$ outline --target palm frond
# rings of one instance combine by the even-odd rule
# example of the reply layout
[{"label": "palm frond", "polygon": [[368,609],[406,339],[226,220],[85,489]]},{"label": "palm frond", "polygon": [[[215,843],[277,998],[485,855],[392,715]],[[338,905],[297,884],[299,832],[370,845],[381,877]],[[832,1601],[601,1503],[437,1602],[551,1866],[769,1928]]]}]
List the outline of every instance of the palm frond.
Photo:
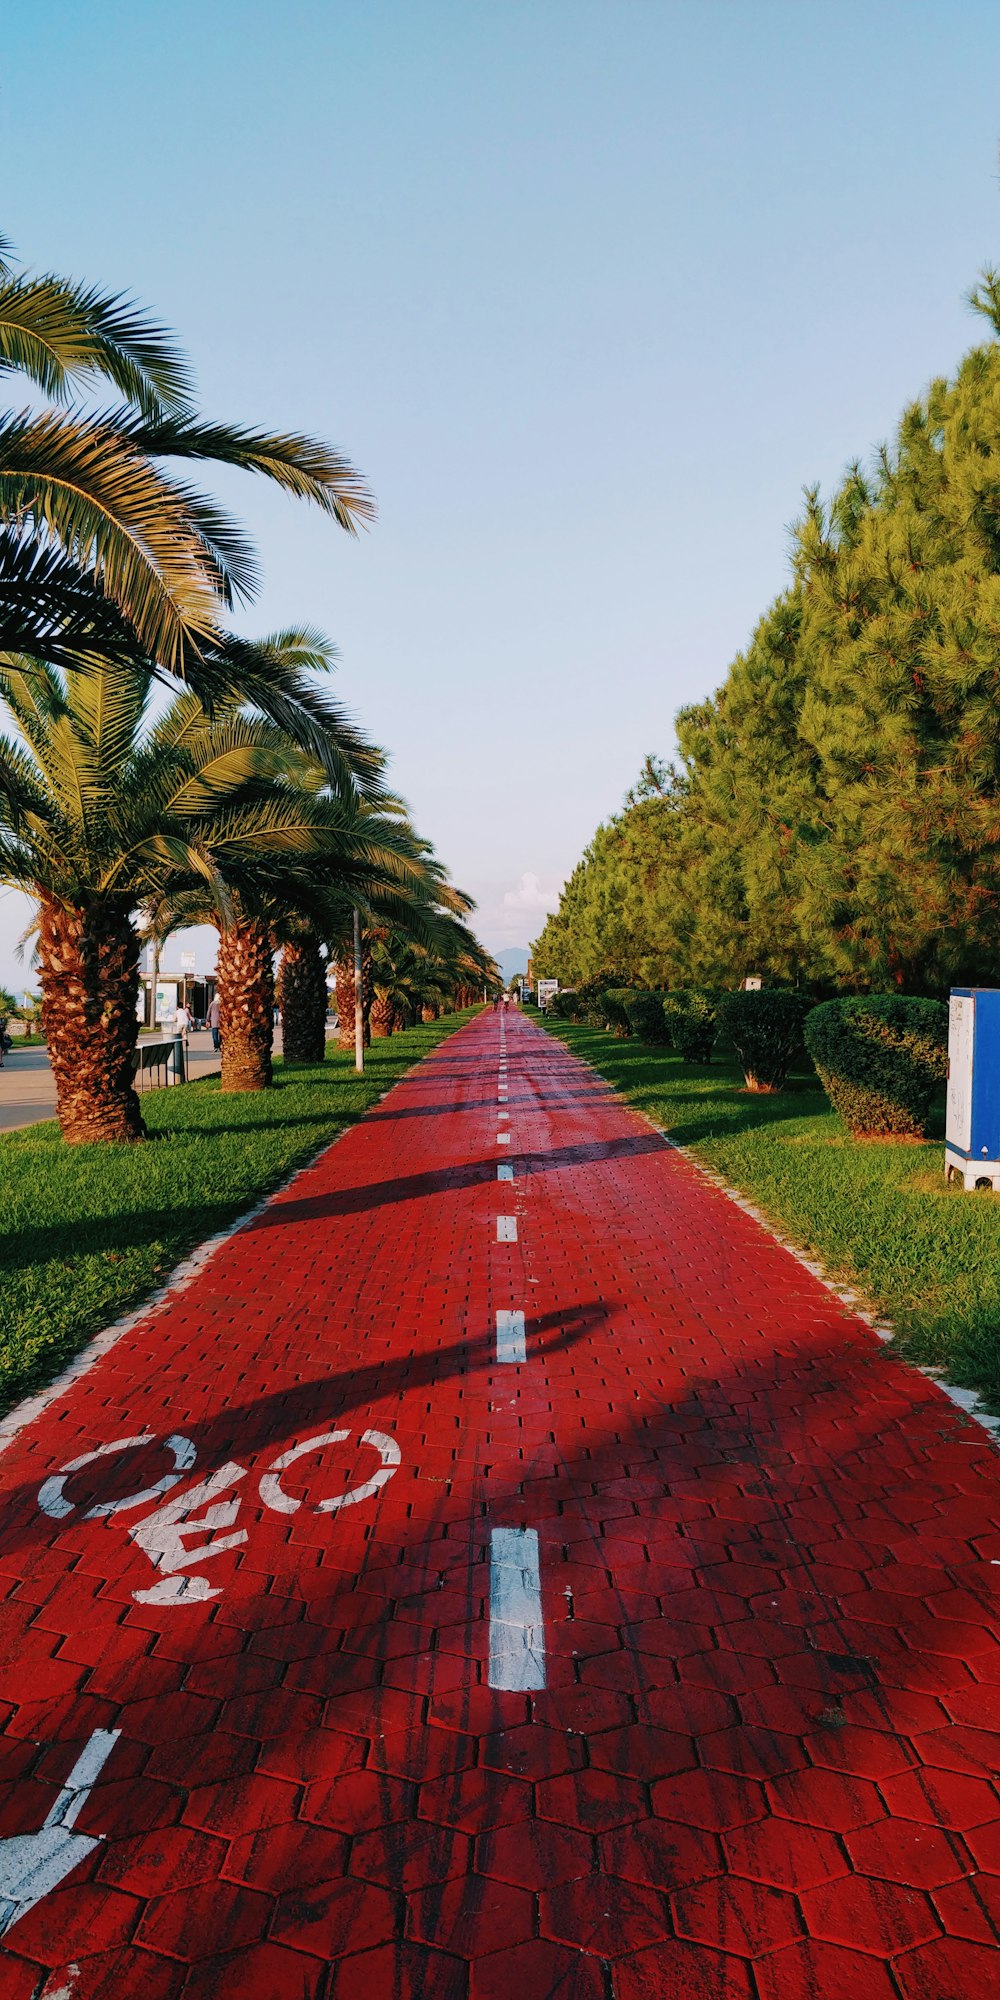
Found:
[{"label": "palm frond", "polygon": [[352,534],[375,517],[375,502],[361,475],[346,458],[322,442],[299,434],[268,434],[237,425],[204,423],[192,418],[172,417],[154,421],[131,421],[128,434],[140,451],[154,457],[207,459],[261,474],[292,495],[312,501]]},{"label": "palm frond", "polygon": [[98,376],[117,389],[144,418],[156,421],[164,413],[183,412],[190,403],[192,384],[189,368],[170,335],[138,310],[133,300],[69,282],[52,275],[11,279],[8,266],[0,268],[0,333],[0,369],[15,369],[26,374],[51,398],[64,402],[80,377]]},{"label": "palm frond", "polygon": [[84,419],[73,413],[47,412],[0,418],[0,506],[5,514],[54,538],[81,570],[91,574],[133,628],[143,647],[166,666],[176,668],[185,637],[211,638],[218,629],[220,598],[206,570],[201,539],[192,520],[185,491],[171,483],[122,435],[103,422]]}]

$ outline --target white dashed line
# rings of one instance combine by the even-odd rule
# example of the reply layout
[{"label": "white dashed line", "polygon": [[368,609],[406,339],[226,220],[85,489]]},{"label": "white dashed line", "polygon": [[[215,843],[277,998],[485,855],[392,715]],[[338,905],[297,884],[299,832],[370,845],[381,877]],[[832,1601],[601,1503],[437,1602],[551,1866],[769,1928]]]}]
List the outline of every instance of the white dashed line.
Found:
[{"label": "white dashed line", "polygon": [[496,1315],[496,1335],[497,1359],[499,1363],[517,1365],[526,1361],[525,1316],[522,1310],[497,1310]]},{"label": "white dashed line", "polygon": [[501,1145],[510,1143],[510,1133],[505,1131],[503,1132],[498,1132],[496,1136],[497,1143]]},{"label": "white dashed line", "polygon": [[501,1215],[497,1217],[497,1242],[516,1242],[518,1238],[517,1218],[513,1216]]},{"label": "white dashed line", "polygon": [[514,1178],[514,1170],[512,1165],[508,1163],[498,1163],[497,1168],[497,1181],[513,1182]]},{"label": "white dashed line", "polygon": [[491,1533],[489,1686],[495,1688],[522,1692],[542,1689],[546,1685],[543,1617],[541,1599],[538,1538],[534,1529],[495,1528]]}]

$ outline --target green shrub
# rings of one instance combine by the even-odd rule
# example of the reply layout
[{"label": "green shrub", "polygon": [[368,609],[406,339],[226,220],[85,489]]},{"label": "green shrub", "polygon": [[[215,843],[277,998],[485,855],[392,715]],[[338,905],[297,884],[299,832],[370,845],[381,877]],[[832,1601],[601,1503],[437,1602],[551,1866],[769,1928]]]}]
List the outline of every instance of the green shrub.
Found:
[{"label": "green shrub", "polygon": [[720,1023],[731,1041],[744,1074],[747,1088],[752,1091],[771,1092],[780,1090],[785,1082],[793,1060],[801,1049],[803,1022],[813,1003],[808,996],[791,990],[764,989],[756,991],[741,991],[724,995],[719,1010]]},{"label": "green shrub", "polygon": [[575,989],[567,988],[558,991],[550,1000],[548,1011],[555,1014],[557,1018],[573,1021],[578,1020],[579,996]]},{"label": "green shrub", "polygon": [[934,1094],[947,1073],[948,1009],[943,1003],[930,999],[885,995],[843,997],[822,1003],[811,1011],[805,1025],[805,1040],[826,1093],[852,1133],[858,1136],[924,1137]]},{"label": "green shrub", "polygon": [[655,1045],[665,1044],[669,1040],[663,1010],[663,996],[655,992],[636,991],[630,993],[626,1002],[626,1012],[634,1035],[644,1043]]},{"label": "green shrub", "polygon": [[691,1063],[709,1063],[718,1033],[718,1014],[720,995],[708,989],[682,989],[664,996],[662,1004],[668,1039],[682,1059]]},{"label": "green shrub", "polygon": [[632,997],[631,990],[627,988],[608,988],[601,997],[604,1025],[611,1029],[617,1039],[627,1039],[631,1037],[632,1029],[627,1010],[627,1004]]}]

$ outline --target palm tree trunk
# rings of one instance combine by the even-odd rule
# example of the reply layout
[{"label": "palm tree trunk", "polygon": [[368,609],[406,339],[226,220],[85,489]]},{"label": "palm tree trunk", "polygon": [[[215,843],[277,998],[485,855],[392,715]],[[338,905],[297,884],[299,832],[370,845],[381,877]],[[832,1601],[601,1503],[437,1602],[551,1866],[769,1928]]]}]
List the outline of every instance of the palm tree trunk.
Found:
[{"label": "palm tree trunk", "polygon": [[282,1018],[283,1052],[286,1062],[315,1064],[323,1062],[325,1053],[327,995],[325,969],[318,938],[312,935],[284,945],[279,971],[278,1000]]},{"label": "palm tree trunk", "polygon": [[338,1020],[338,1047],[342,1050],[354,1051],[355,1039],[355,997],[353,963],[338,955],[335,964],[335,977]]},{"label": "palm tree trunk", "polygon": [[371,1042],[371,1011],[375,995],[374,970],[371,944],[366,939],[362,945],[362,986],[363,1044],[367,1049]]},{"label": "palm tree trunk", "polygon": [[142,1140],[147,1133],[134,1083],[134,1058],[138,1035],[139,943],[128,906],[115,901],[99,902],[85,908],[68,908],[40,891],[39,949],[42,991],[42,1017],[57,1094],[57,1113],[64,1138],[71,1143]]},{"label": "palm tree trunk", "polygon": [[272,1081],[272,1060],[274,989],[272,948],[267,924],[239,918],[220,934],[217,970],[222,1045],[221,1088],[222,1093],[256,1092],[269,1087]]},{"label": "palm tree trunk", "polygon": [[394,1030],[396,1010],[394,1000],[389,993],[382,994],[376,993],[370,1011],[371,1032],[373,1037],[380,1038],[390,1037]]}]

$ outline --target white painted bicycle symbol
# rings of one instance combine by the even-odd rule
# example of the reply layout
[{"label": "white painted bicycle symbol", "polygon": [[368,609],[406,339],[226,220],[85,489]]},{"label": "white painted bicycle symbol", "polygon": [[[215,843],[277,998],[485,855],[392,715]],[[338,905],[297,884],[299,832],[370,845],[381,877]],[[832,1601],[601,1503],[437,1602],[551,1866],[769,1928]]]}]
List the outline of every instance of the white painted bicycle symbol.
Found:
[{"label": "white painted bicycle symbol", "polygon": [[[196,1466],[196,1447],[190,1439],[175,1433],[163,1439],[163,1447],[172,1457],[174,1466],[155,1482],[119,1498],[97,1501],[85,1509],[82,1518],[90,1521],[128,1512],[153,1500],[160,1502],[154,1510],[128,1528],[129,1537],[145,1552],[160,1580],[131,1594],[138,1603],[167,1606],[208,1600],[222,1594],[205,1575],[191,1573],[207,1560],[248,1542],[248,1530],[235,1527],[243,1496],[231,1491],[249,1476],[247,1468],[233,1460],[169,1500],[161,1500]],[[350,1430],[333,1430],[302,1439],[280,1453],[258,1479],[260,1501],[272,1512],[292,1516],[305,1504],[282,1484],[282,1476],[303,1458],[351,1440]],[[60,1521],[74,1514],[77,1506],[66,1496],[66,1480],[95,1462],[158,1444],[153,1433],[144,1432],[137,1436],[117,1439],[78,1456],[42,1484],[38,1496],[39,1508],[51,1518]],[[399,1446],[389,1434],[368,1428],[360,1436],[360,1444],[375,1452],[380,1462],[376,1470],[357,1485],[314,1502],[313,1513],[323,1516],[372,1498],[390,1480],[402,1460]]]}]

